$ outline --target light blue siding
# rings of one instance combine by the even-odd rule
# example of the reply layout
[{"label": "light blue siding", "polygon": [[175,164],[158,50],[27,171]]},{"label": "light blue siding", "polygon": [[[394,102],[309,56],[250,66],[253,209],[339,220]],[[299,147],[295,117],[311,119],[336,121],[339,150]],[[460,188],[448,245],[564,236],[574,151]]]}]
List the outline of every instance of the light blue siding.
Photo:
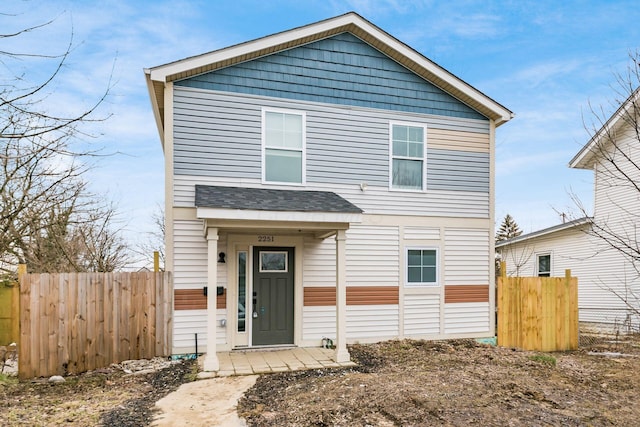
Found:
[{"label": "light blue siding", "polygon": [[338,35],[306,45],[176,82],[180,86],[308,101],[456,117],[486,120],[484,116],[399,64],[371,46],[349,33],[343,33]]},{"label": "light blue siding", "polygon": [[261,179],[261,111],[260,106],[237,103],[230,99],[219,101],[213,97],[191,91],[181,90],[177,88],[174,97],[174,174],[184,174],[238,178]]},{"label": "light blue siding", "polygon": [[476,192],[489,192],[489,165],[490,161],[488,153],[482,153],[468,152],[453,150],[431,149],[427,148],[427,190],[475,191]]},{"label": "light blue siding", "polygon": [[[389,186],[389,121],[405,120],[425,124],[428,128],[438,128],[485,133],[490,132],[486,121],[425,116],[412,116],[388,111],[360,109],[301,102],[293,103],[287,101],[236,95],[177,87],[174,96],[174,174],[230,178],[231,182],[240,179],[261,179],[261,107],[285,108],[306,112],[307,149],[306,180],[308,184],[359,184],[365,182],[373,186]],[[449,190],[487,193],[489,189],[489,154],[428,148],[428,129],[427,131],[427,190]]]}]

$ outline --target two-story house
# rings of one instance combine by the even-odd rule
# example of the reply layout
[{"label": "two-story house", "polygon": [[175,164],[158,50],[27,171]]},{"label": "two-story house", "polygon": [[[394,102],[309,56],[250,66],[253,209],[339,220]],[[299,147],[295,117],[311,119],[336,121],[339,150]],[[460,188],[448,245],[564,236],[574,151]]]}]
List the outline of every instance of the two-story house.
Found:
[{"label": "two-story house", "polygon": [[494,334],[493,232],[494,216],[494,144],[496,128],[513,118],[509,110],[355,13],[348,14],[145,70],[146,79],[166,161],[166,268],[174,273],[174,304],[173,353],[194,352],[196,333],[199,349],[206,349],[205,370],[217,370],[216,350],[277,346],[319,346],[330,341],[336,345],[336,361],[349,361],[347,342],[371,342],[394,338],[488,337]]},{"label": "two-story house", "polygon": [[638,134],[640,92],[636,90],[602,126],[568,164],[571,168],[594,170],[594,199],[593,214],[585,216],[586,208],[580,208],[581,218],[498,243],[496,249],[507,264],[507,274],[525,276],[563,276],[566,269],[570,269],[573,276],[578,277],[579,320],[583,326],[608,331],[637,331],[640,324],[640,258],[639,233],[640,219],[640,141]]}]

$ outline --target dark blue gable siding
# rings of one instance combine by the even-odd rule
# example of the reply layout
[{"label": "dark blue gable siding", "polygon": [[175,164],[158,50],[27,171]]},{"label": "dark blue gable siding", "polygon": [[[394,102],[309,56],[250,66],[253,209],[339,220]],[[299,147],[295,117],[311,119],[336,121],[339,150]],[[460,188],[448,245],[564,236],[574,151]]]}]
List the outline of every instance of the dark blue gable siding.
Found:
[{"label": "dark blue gable siding", "polygon": [[475,119],[487,119],[479,113],[415,74],[351,34],[344,33],[320,41],[180,81],[174,84],[190,87],[308,101],[448,116]]}]

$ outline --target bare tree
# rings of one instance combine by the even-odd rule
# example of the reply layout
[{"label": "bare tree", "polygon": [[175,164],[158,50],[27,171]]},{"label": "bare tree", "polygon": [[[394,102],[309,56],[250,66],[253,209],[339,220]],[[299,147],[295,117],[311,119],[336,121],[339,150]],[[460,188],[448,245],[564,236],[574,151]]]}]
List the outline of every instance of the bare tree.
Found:
[{"label": "bare tree", "polygon": [[[110,82],[103,94],[93,105],[74,114],[66,115],[51,113],[47,111],[47,99],[51,94],[50,90],[53,84],[60,75],[73,48],[73,29],[68,41],[61,53],[52,55],[35,52],[17,52],[5,49],[0,44],[0,63],[10,70],[9,62],[23,62],[30,59],[45,59],[54,61],[53,71],[40,82],[28,82],[23,74],[14,75],[4,78],[0,86],[0,139],[8,139],[27,140],[37,138],[53,139],[58,140],[75,135],[79,130],[78,126],[89,121],[101,121],[105,118],[94,118],[96,111],[106,98],[109,92]],[[52,20],[10,33],[0,33],[0,42],[21,37],[29,33],[47,29],[54,21]],[[68,152],[68,147],[57,147],[64,152]],[[9,17],[0,12],[0,16]]]},{"label": "bare tree", "polygon": [[[2,173],[0,184],[0,273],[14,273],[16,263],[27,263],[30,271],[106,271],[125,265],[125,246],[118,239],[118,230],[114,230],[115,209],[111,206],[101,204],[88,192],[86,182],[81,178],[88,169],[87,159],[97,153],[95,146],[84,149],[71,148],[79,136],[87,136],[84,125],[89,122],[106,120],[106,117],[96,117],[96,111],[108,95],[110,84],[94,104],[73,114],[57,114],[51,111],[60,110],[60,106],[49,102],[54,90],[53,84],[62,73],[73,46],[73,29],[61,54],[45,55],[34,52],[15,52],[3,47],[3,41],[14,39],[35,31],[45,31],[52,21],[31,26],[15,32],[3,33],[0,29],[0,64],[7,70],[12,70],[11,63],[33,61],[52,61],[53,71],[41,81],[30,83],[24,74],[6,75],[0,80],[0,166]],[[0,13],[4,19],[9,15]]]},{"label": "bare tree", "polygon": [[39,142],[19,140],[0,140],[0,163],[3,179],[0,183],[0,271],[7,273],[14,272],[16,263],[26,263],[30,272],[79,271],[111,271],[125,266],[129,262],[126,247],[115,224],[116,216],[115,208],[88,192],[86,183],[81,177],[88,169],[73,156],[61,154],[58,148],[63,141],[45,141],[35,137]]},{"label": "bare tree", "polygon": [[[603,107],[589,106],[590,121],[585,121],[585,127],[589,133],[590,139],[586,146],[572,161],[572,166],[593,169],[595,175],[596,207],[587,232],[599,242],[598,252],[616,252],[635,273],[630,277],[626,271],[620,279],[622,286],[605,285],[607,289],[623,302],[630,310],[640,317],[640,225],[640,52],[630,54],[630,61],[625,73],[616,75],[616,84],[613,88],[612,105],[615,113],[609,115]],[[582,216],[589,217],[587,210],[574,194],[573,197]]]},{"label": "bare tree", "polygon": [[164,270],[166,260],[165,253],[165,217],[163,208],[158,204],[151,216],[151,221],[153,226],[153,230],[147,233],[147,240],[137,245],[135,252],[141,257],[143,262],[147,265],[153,265],[154,261],[154,252],[159,252],[160,269]]}]

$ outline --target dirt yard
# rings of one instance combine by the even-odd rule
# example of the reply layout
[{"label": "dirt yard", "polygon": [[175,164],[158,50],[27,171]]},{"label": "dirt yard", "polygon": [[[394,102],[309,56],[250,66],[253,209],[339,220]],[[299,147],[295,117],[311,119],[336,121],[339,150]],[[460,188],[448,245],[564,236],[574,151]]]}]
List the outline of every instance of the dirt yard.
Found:
[{"label": "dirt yard", "polygon": [[124,363],[80,375],[66,377],[64,383],[52,384],[45,379],[40,379],[18,382],[15,377],[0,376],[0,425],[5,426],[135,426],[149,425],[153,419],[155,402],[176,389],[185,382],[193,381],[197,372],[195,361],[185,361],[170,364],[167,362],[154,360],[152,361],[133,361],[136,367]]},{"label": "dirt yard", "polygon": [[591,348],[569,353],[544,354],[480,345],[470,339],[444,342],[412,341],[392,341],[374,345],[357,345],[350,348],[352,358],[360,364],[359,368],[351,370],[311,371],[262,376],[240,402],[239,413],[253,426],[428,426],[433,425],[456,426],[466,425],[503,426],[637,426],[640,419],[640,407],[637,403],[640,386],[640,347],[636,343],[594,342]]},{"label": "dirt yard", "polygon": [[[392,341],[374,345],[355,345],[350,347],[352,358],[360,364],[354,369],[319,370],[263,375],[240,401],[238,410],[250,426],[371,426],[472,425],[527,426],[531,425],[584,426],[636,426],[640,417],[640,406],[637,401],[640,384],[640,340],[622,342],[600,340],[590,340],[577,352],[546,354],[481,345],[471,340],[443,341]],[[137,426],[149,425],[153,419],[155,402],[184,383],[195,379],[194,362],[182,362],[146,373],[130,374],[117,366],[67,378],[64,384],[50,384],[43,380],[19,382],[0,375],[0,425]]]}]

